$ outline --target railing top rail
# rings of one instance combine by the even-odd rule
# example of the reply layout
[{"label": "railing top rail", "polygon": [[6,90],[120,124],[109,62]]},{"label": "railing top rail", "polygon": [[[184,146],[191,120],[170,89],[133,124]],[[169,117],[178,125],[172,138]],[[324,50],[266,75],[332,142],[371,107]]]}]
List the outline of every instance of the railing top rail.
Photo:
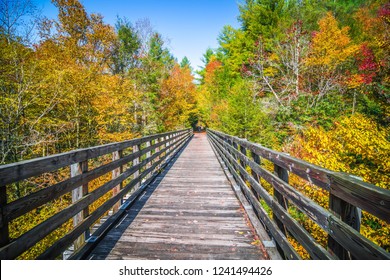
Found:
[{"label": "railing top rail", "polygon": [[[143,188],[157,176],[159,169],[164,167],[180,150],[191,138],[192,132],[189,128],[140,138],[127,141],[80,150],[48,157],[52,160],[64,157],[61,162],[49,161],[46,157],[4,166],[18,170],[11,174],[16,181],[46,172],[60,168],[64,164],[71,165],[70,177],[51,182],[43,188],[27,194],[14,200],[7,201],[7,196],[11,190],[0,184],[0,197],[1,201],[0,210],[0,259],[15,259],[73,218],[73,228],[61,233],[45,245],[44,252],[39,252],[39,258],[50,259],[58,256],[68,248],[74,241],[77,243],[76,250],[85,244],[84,240],[89,238],[92,224],[98,225],[100,218],[111,209],[117,220],[121,217],[115,215],[120,207],[122,199],[132,190]],[[26,222],[31,223],[32,228],[19,230],[10,226],[17,218],[36,213],[39,217],[37,221],[27,218]],[[89,159],[112,152],[109,162],[105,160],[98,160],[92,169],[87,169]],[[64,199],[66,207],[52,208],[51,202],[67,194],[72,194]],[[36,212],[30,212],[35,209],[54,209],[50,214],[41,216]],[[139,146],[125,154],[118,152],[132,146]],[[129,202],[139,196],[140,192],[131,193]],[[93,235],[97,238],[101,238],[104,231],[100,231],[99,235]],[[110,219],[110,224],[104,223],[104,226],[110,226],[114,219]],[[5,177],[8,182],[13,182],[7,177],[7,173]],[[146,147],[138,147],[144,142]],[[100,177],[98,182],[91,183]],[[129,203],[122,207],[129,207]],[[36,168],[38,162],[40,168]],[[48,167],[42,164],[50,164]],[[21,169],[22,173],[18,174]]]},{"label": "railing top rail", "polygon": [[190,129],[181,129],[183,130],[174,131],[137,138],[120,142],[112,143],[91,147],[74,150],[66,152],[19,162],[2,165],[0,165],[0,186],[3,186],[31,177],[47,172],[50,172],[72,164],[94,158],[120,150],[121,150],[153,140],[159,137],[162,137],[177,133],[188,131]]},{"label": "railing top rail", "polygon": [[372,184],[360,180],[355,176],[345,173],[333,171],[304,161],[293,157],[283,152],[278,152],[241,138],[210,129],[207,130],[222,138],[229,140],[250,150],[261,157],[272,162],[277,165],[324,189],[333,193],[344,200],[358,207],[371,213],[387,222],[390,222],[390,190],[378,187]]},{"label": "railing top rail", "polygon": [[[351,175],[328,170],[292,157],[286,154],[274,151],[243,139],[213,130],[208,130],[210,140],[246,196],[248,200],[257,212],[258,218],[265,224],[286,258],[295,258],[290,249],[286,244],[290,242],[287,237],[292,235],[297,241],[309,254],[311,258],[318,259],[336,258],[347,259],[352,258],[365,259],[390,259],[390,254],[373,242],[360,234],[360,225],[359,208],[370,213],[386,222],[390,222],[390,191],[362,181]],[[289,172],[294,173],[300,177],[329,191],[329,207],[324,208],[312,200],[289,183]],[[327,234],[327,246],[315,239],[313,235],[287,210],[291,209],[298,210],[323,230],[323,234]],[[274,169],[273,173],[261,165],[263,158],[273,163]],[[264,188],[260,178],[272,186],[271,191]],[[272,215],[266,212],[262,205],[264,202],[272,211]],[[263,203],[258,203],[261,198]]]}]

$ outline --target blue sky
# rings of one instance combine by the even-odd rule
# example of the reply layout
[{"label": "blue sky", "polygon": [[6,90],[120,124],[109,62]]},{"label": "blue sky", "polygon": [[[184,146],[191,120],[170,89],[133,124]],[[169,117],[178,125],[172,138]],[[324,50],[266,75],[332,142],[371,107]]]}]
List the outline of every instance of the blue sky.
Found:
[{"label": "blue sky", "polygon": [[[232,25],[234,28],[240,26],[236,18],[239,14],[238,7],[239,0],[128,0],[81,0],[88,13],[99,13],[103,15],[105,22],[114,25],[116,21],[117,16],[125,17],[133,23],[140,19],[147,18],[150,20],[152,27],[170,41],[168,47],[173,54],[180,62],[183,57],[187,56],[191,62],[193,68],[198,70],[198,66],[202,66],[201,58],[208,47],[214,48],[218,47],[217,38],[224,25]],[[38,7],[42,9],[42,14],[50,18],[55,18],[57,14],[56,8],[52,5],[50,0],[34,0]]]}]

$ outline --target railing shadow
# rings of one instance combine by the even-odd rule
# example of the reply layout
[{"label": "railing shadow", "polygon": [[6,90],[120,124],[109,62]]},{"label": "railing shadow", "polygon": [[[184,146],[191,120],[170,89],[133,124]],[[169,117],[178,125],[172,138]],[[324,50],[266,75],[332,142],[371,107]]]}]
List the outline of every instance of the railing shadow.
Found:
[{"label": "railing shadow", "polygon": [[[188,145],[191,139],[186,142],[162,170],[162,172],[156,176],[156,178],[145,187],[144,191],[140,194],[136,200],[130,208],[125,211],[124,217],[117,222],[117,223],[97,245],[87,258],[92,260],[97,259],[106,259],[109,255],[111,251],[116,245],[128,227],[131,225],[155,191],[159,186],[161,182],[168,173],[177,160]],[[104,248],[100,246],[104,243]],[[192,136],[196,138],[196,135]]]}]

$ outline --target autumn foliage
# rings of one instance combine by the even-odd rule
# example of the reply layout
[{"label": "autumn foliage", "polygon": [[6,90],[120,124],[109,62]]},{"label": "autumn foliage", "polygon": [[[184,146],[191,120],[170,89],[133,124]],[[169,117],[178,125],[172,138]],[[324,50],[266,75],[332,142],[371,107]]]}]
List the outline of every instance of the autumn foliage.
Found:
[{"label": "autumn foliage", "polygon": [[[1,17],[0,24],[0,163],[4,164],[106,143],[122,141],[149,134],[188,127],[192,124],[191,118],[195,111],[195,86],[189,64],[181,68],[166,46],[161,34],[153,30],[147,20],[141,20],[134,25],[125,19],[119,19],[115,27],[105,23],[100,14],[89,14],[78,0],[52,0],[58,11],[58,19],[48,19],[34,14],[34,1],[2,1],[0,17],[12,14],[15,23]],[[69,206],[71,202],[69,193],[12,221],[9,226],[10,238],[16,238],[61,210]],[[56,172],[32,178],[7,186],[8,202],[15,200],[69,178],[70,171],[68,166]],[[66,234],[73,226],[71,220],[23,254],[20,258],[32,259],[41,254],[51,244]],[[96,189],[112,178],[110,172],[89,183],[89,191]],[[111,158],[101,157],[89,163],[91,168],[110,162]],[[90,206],[91,211],[106,201],[112,194],[108,193]],[[32,29],[37,38],[23,32]],[[30,19],[35,20],[30,27]]]},{"label": "autumn foliage", "polygon": [[[363,180],[389,190],[389,123],[390,119],[389,102],[389,71],[390,61],[389,44],[390,4],[386,1],[248,1],[240,3],[239,28],[224,26],[218,39],[219,47],[213,51],[207,50],[204,56],[208,58],[202,71],[201,85],[198,91],[198,107],[204,122],[214,129],[238,136],[274,149],[287,152],[294,156],[328,169],[354,174]],[[364,212],[361,233],[389,251],[389,225],[377,218]],[[289,178],[291,185],[323,207],[329,209],[329,193],[290,173]],[[322,246],[327,247],[327,233],[296,208],[291,206],[289,212]],[[292,245],[305,259],[310,256],[294,238],[289,238]],[[272,194],[272,190],[263,180],[262,185]],[[207,75],[212,68],[212,75]]]}]

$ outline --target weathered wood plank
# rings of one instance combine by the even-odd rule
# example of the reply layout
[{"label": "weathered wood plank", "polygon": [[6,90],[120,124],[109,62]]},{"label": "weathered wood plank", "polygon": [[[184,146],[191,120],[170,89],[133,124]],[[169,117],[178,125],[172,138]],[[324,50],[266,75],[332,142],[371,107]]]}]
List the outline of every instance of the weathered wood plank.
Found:
[{"label": "weathered wood plank", "polygon": [[[72,191],[72,204],[74,204],[78,201],[83,197],[88,194],[88,183],[85,184],[76,188]],[[85,161],[80,163],[72,164],[70,169],[71,171],[71,177],[74,177],[86,172],[87,172],[88,168],[88,161]],[[88,216],[88,206],[83,209],[73,217],[73,226],[74,228],[78,226],[82,221],[84,218]],[[77,249],[81,247],[85,241],[85,235],[80,235],[74,242],[74,247]]]},{"label": "weathered wood plank", "polygon": [[[87,243],[79,250],[72,255],[69,259],[83,259],[95,248],[97,243],[102,239],[109,230],[113,228],[116,224],[127,212],[130,207],[136,202],[139,197],[145,193],[144,190],[149,188],[153,188],[154,184],[159,181],[158,170],[170,164],[170,161],[165,161],[165,157],[160,157],[159,154],[160,149],[155,150],[156,157],[151,159],[152,165],[145,170],[141,175],[140,181],[144,177],[148,176],[145,182],[135,191],[131,195],[125,202],[118,211],[118,212],[108,218],[93,234],[90,239],[91,241]],[[69,243],[67,243],[71,238],[64,237],[58,241],[52,247],[39,257],[41,259],[46,259],[51,257],[49,256],[54,256],[63,250]],[[171,151],[175,155],[180,152],[180,151],[190,138],[191,138],[192,134],[188,134],[183,140],[175,143],[175,149]],[[131,182],[127,185],[117,195],[122,198],[132,187]],[[91,225],[85,220],[85,226],[89,226]],[[150,177],[149,174],[153,171],[154,172]]]},{"label": "weathered wood plank", "polygon": [[[112,179],[114,179],[118,177],[123,171],[123,166],[119,166],[119,167],[113,170],[112,171]],[[112,160],[114,163],[117,159],[118,160],[123,157],[123,151],[121,150],[119,151],[117,151],[113,152],[112,156]],[[119,184],[113,188],[113,192],[112,196],[116,196],[122,187],[122,183],[120,184]],[[113,210],[113,211],[115,214],[118,210],[121,204],[121,201],[119,201],[114,205]]]},{"label": "weathered wood plank", "polygon": [[345,201],[366,211],[389,223],[390,223],[390,190],[380,188],[356,179],[346,174],[340,173],[330,174],[331,187],[330,191],[333,195],[338,197]]},{"label": "weathered wood plank", "polygon": [[[43,238],[86,207],[131,175],[137,170],[152,160],[160,154],[155,153],[152,157],[144,160],[136,166],[132,166],[116,178],[102,185],[102,186],[85,196],[76,203],[71,205],[60,212],[57,213],[29,231],[25,233],[9,244],[0,249],[0,259],[11,259],[15,258],[23,252],[30,248]],[[128,192],[132,186],[140,181],[143,177],[141,176],[136,179],[131,181],[128,185],[123,188],[118,196],[110,199],[104,205],[112,205]],[[154,164],[147,172],[151,172],[158,164]],[[102,207],[95,211],[103,211],[102,214],[109,209],[103,209]],[[188,137],[184,138],[177,145],[184,143]],[[159,153],[163,153],[167,151],[163,149]],[[76,228],[81,228],[82,223]],[[93,213],[88,217],[94,217]],[[146,176],[146,172],[143,172],[144,176]],[[66,242],[71,241],[68,238]],[[162,157],[161,161],[165,159]],[[73,239],[76,236],[72,236]]]},{"label": "weathered wood plank", "polygon": [[[258,216],[261,221],[267,228],[270,232],[272,236],[282,249],[286,258],[291,259],[300,259],[300,257],[288,241],[286,237],[280,230],[277,226],[275,222],[268,216],[267,212],[263,209],[258,200],[253,193],[249,190],[244,181],[236,172],[232,165],[238,162],[232,161],[233,157],[224,150],[218,144],[215,140],[215,138],[211,138],[215,147],[219,152],[221,156],[227,165],[231,173],[240,186],[248,200],[254,208]],[[263,196],[268,198],[269,202],[273,198],[267,193],[263,193]],[[262,193],[264,191],[261,189]]]},{"label": "weathered wood plank", "polygon": [[[345,201],[338,197],[333,195],[332,192],[329,195],[329,207],[331,212],[337,217],[341,220],[348,225],[352,226],[357,232],[361,232],[360,231],[361,210],[359,210],[354,206]],[[353,259],[354,257],[340,244],[329,235],[328,238],[328,251],[340,259]]]},{"label": "weathered wood plank", "polygon": [[[152,194],[148,194],[132,207],[133,211],[103,239],[91,254],[94,259],[129,259],[138,258],[163,259],[175,258],[174,255],[189,259],[195,257],[213,259],[213,253],[233,259],[245,259],[244,251],[236,249],[241,247],[247,248],[246,255],[252,259],[262,259],[263,255],[261,250],[252,243],[255,237],[253,229],[249,228],[243,211],[208,142],[205,136],[197,134],[179,157],[175,159],[168,173],[164,173],[154,186],[156,188]],[[168,248],[166,246],[177,249],[177,254],[169,254],[165,251],[157,248]],[[203,250],[215,246],[222,249],[217,252]],[[216,175],[218,179],[213,182],[220,182],[215,185],[204,177],[213,179]],[[196,166],[198,176],[191,176],[191,171]],[[213,172],[209,173],[208,168],[208,162],[212,162]],[[147,247],[135,246],[138,241]],[[241,255],[231,254],[237,250]],[[184,251],[191,246],[191,252]],[[148,250],[151,246],[156,250]],[[219,174],[216,174],[215,169],[219,170]]]},{"label": "weathered wood plank", "polygon": [[[289,192],[285,191],[292,187],[278,178],[275,179],[273,174],[265,170],[255,163],[241,154],[232,146],[224,145],[226,142],[223,137],[214,136],[214,133],[210,133],[211,138],[219,148],[219,151],[226,156],[226,161],[232,162],[241,174],[245,171],[233,158],[229,153],[235,154],[240,161],[244,160],[256,174],[264,178],[274,186],[280,185],[280,191],[299,208],[315,221],[325,230],[329,233],[330,238],[341,244],[346,249],[355,257],[362,259],[389,259],[389,254],[369,240],[360,235],[359,233],[348,225],[332,215],[324,209],[317,207],[316,211],[311,211],[307,206],[313,204],[314,209],[316,205],[312,202],[298,202],[306,198],[299,193]],[[359,181],[353,182],[339,173],[329,172],[329,181],[336,185],[334,194],[338,191],[345,192],[343,199],[348,197],[349,202],[354,201],[355,204],[361,203],[365,203],[361,195],[356,198],[352,197],[358,193],[370,193],[369,197],[383,205],[387,205],[387,191],[371,185]],[[259,184],[247,173],[244,179],[248,181],[256,192],[260,191],[260,196],[264,192]],[[269,198],[266,194],[263,198],[268,205],[272,208],[274,212],[285,211],[277,204],[272,204]],[[316,251],[311,252],[317,257],[330,257],[328,253],[321,250],[318,255]],[[356,193],[351,186],[358,187],[360,184],[367,184],[367,189],[362,188]],[[302,232],[295,231],[296,237],[302,238]],[[294,234],[295,229],[290,227],[287,229]],[[384,216],[383,210],[376,209],[377,213],[379,212]],[[307,243],[307,240],[300,240],[301,244]],[[287,225],[288,219],[282,223]],[[317,215],[323,217],[318,219]],[[338,179],[333,179],[335,175]],[[279,218],[283,217],[280,213]],[[225,150],[229,150],[228,154]],[[303,208],[307,208],[306,212]]]},{"label": "weathered wood plank", "polygon": [[251,249],[247,247],[209,245],[201,244],[161,244],[147,243],[142,241],[140,242],[127,242],[123,248],[118,248],[118,251],[113,252],[106,258],[102,258],[104,250],[101,252],[97,251],[96,254],[90,255],[91,259],[127,260],[138,259],[136,260],[145,259],[154,259],[193,260],[207,259],[212,260],[223,260],[227,259],[238,260],[252,260],[258,258],[258,251],[255,247]]},{"label": "weathered wood plank", "polygon": [[0,246],[4,246],[9,243],[9,232],[8,219],[5,213],[4,214],[4,209],[7,204],[7,197],[6,186],[0,186],[0,205],[1,209],[0,216]]},{"label": "weathered wood plank", "polygon": [[[286,219],[291,223],[285,223],[285,221],[282,221],[278,218],[284,215],[282,214],[280,215],[281,212],[278,212],[273,209],[273,218],[275,221],[278,227],[285,236],[287,236],[287,226],[289,225],[294,229],[296,225],[287,216]],[[287,210],[288,208],[288,202],[286,198],[279,192],[277,187],[273,186],[274,197],[278,203],[274,204],[276,209],[278,208],[278,204],[283,208],[283,209]],[[285,169],[275,164],[274,165],[274,172],[277,177],[287,184],[288,184],[289,180],[288,171]],[[281,253],[282,253],[282,249],[278,248]],[[311,246],[308,247],[311,248]],[[295,232],[297,231],[296,229]]]},{"label": "weathered wood plank", "polygon": [[[73,151],[41,158],[34,159],[0,166],[0,186],[4,186],[8,184],[44,173],[53,171],[65,166],[84,161],[117,151],[125,149],[135,145],[138,145],[165,135],[172,135],[171,131],[166,133],[158,134],[144,137],[121,142],[77,150]],[[187,128],[178,132],[183,134],[189,131]]]},{"label": "weathered wood plank", "polygon": [[[10,221],[34,209],[71,191],[79,185],[83,185],[129,162],[136,158],[141,156],[150,150],[164,144],[164,142],[160,142],[160,143],[140,151],[133,153],[122,158],[104,165],[98,167],[94,169],[63,181],[28,195],[8,204],[3,207],[3,213]],[[182,139],[185,136],[180,136],[178,140]]]},{"label": "weathered wood plank", "polygon": [[[257,174],[268,182],[281,193],[286,197],[314,221],[321,226],[324,230],[328,231],[328,224],[327,217],[331,214],[319,205],[318,205],[282,180],[267,170],[263,168],[231,147],[227,146],[227,147],[232,153],[236,153],[237,157],[241,159],[250,167],[252,171],[256,172]],[[272,201],[269,197],[269,195],[253,177],[247,174],[246,180],[248,180],[257,193],[263,198],[268,205],[272,205]],[[221,145],[220,140],[215,138],[217,144]],[[243,168],[237,164],[236,168],[241,169]],[[242,170],[243,173],[246,170]],[[226,156],[229,158],[229,155]]]},{"label": "weathered wood plank", "polygon": [[329,217],[330,230],[330,234],[338,243],[343,245],[343,247],[352,253],[352,255],[359,259],[364,260],[385,259],[390,260],[390,253],[386,252],[384,249],[373,243],[364,237],[351,227],[347,225],[337,218],[333,216]]},{"label": "weathered wood plank", "polygon": [[324,189],[329,190],[330,183],[327,175],[332,173],[331,171],[309,163],[299,159],[294,158],[288,155],[269,149],[258,144],[252,143],[244,139],[232,136],[213,130],[208,131],[212,133],[218,137],[243,146],[247,149],[253,152],[263,158],[268,160],[309,181]]}]

